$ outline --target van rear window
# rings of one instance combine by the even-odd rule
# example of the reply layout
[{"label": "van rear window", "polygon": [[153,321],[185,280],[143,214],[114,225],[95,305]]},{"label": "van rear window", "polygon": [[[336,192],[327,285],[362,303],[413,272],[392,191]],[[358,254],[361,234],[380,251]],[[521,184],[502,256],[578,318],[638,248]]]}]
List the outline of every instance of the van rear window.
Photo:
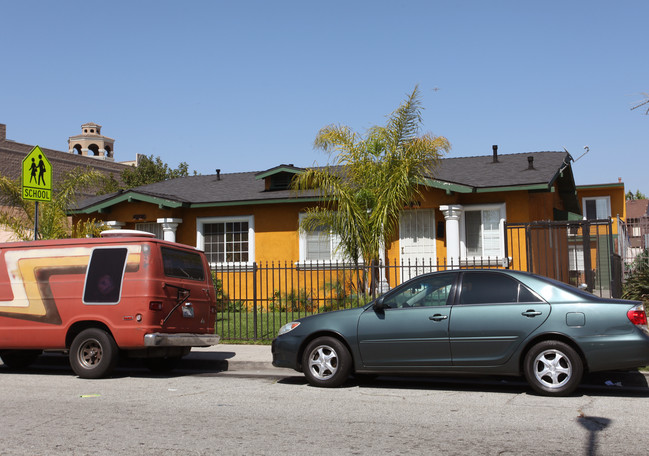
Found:
[{"label": "van rear window", "polygon": [[200,254],[164,247],[161,248],[164,267],[164,276],[202,281],[206,278],[202,260]]}]

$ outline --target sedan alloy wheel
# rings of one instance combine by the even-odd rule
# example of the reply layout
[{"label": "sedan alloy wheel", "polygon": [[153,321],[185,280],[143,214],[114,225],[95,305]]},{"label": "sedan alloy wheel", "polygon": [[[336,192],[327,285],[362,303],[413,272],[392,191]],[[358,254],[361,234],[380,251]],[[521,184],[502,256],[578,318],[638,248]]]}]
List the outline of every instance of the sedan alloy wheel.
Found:
[{"label": "sedan alloy wheel", "polygon": [[351,369],[351,357],[348,350],[341,342],[334,338],[330,337],[320,337],[311,342],[307,347],[304,353],[302,365],[307,380],[314,386],[333,387],[339,386],[346,381]]},{"label": "sedan alloy wheel", "polygon": [[525,373],[528,383],[540,394],[561,396],[569,394],[574,391],[580,382],[583,374],[583,364],[579,356],[572,347],[562,342],[549,340],[541,342],[534,346],[527,354],[525,358]]}]

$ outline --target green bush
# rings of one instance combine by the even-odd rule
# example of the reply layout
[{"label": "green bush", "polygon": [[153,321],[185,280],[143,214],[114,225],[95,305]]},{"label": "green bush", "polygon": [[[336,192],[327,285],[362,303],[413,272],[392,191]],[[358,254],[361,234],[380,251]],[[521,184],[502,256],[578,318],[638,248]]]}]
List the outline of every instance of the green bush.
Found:
[{"label": "green bush", "polygon": [[645,310],[649,301],[649,252],[646,248],[641,254],[636,257],[628,272],[626,280],[624,284],[623,298],[641,301],[645,302]]},{"label": "green bush", "polygon": [[297,291],[292,290],[288,293],[281,293],[277,291],[274,292],[272,300],[269,305],[269,311],[278,312],[302,312],[306,311],[311,312],[315,311],[311,293],[307,293],[306,289],[301,289]]},{"label": "green bush", "polygon": [[222,280],[216,277],[216,271],[212,270],[211,275],[214,288],[215,294],[216,303],[218,312],[222,312],[229,309],[229,299],[228,295],[224,293]]}]

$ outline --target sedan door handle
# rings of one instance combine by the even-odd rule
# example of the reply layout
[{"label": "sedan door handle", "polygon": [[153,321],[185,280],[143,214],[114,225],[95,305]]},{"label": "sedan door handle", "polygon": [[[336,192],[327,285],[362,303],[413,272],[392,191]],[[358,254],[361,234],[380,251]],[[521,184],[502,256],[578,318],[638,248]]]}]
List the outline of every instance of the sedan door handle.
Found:
[{"label": "sedan door handle", "polygon": [[448,317],[448,315],[436,314],[432,316],[429,316],[429,320],[437,321],[441,321],[447,319]]},{"label": "sedan door handle", "polygon": [[528,317],[533,317],[538,316],[542,314],[542,312],[533,310],[534,309],[530,309],[522,313],[522,315]]}]

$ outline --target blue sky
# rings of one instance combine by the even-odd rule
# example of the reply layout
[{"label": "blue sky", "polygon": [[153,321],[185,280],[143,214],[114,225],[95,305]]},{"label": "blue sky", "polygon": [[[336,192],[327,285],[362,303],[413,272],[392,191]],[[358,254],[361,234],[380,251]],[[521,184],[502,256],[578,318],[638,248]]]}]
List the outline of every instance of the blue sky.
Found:
[{"label": "blue sky", "polygon": [[301,166],[327,163],[327,156],[311,146],[319,129],[331,123],[345,124],[359,132],[381,123],[418,84],[424,109],[424,130],[449,138],[453,148],[448,157],[488,155],[496,143],[501,154],[566,149],[577,159],[588,145],[591,151],[573,165],[577,185],[624,181],[627,190],[648,192],[649,117],[640,110],[631,110],[649,91],[649,62],[647,58],[649,1],[381,1],[148,1],[116,1],[104,2],[1,0],[0,123],[7,124],[8,139],[67,151],[67,137],[78,134],[86,121],[103,125],[102,134],[114,138],[117,161],[133,160],[136,153],[158,156],[174,168],[183,160],[199,173],[261,171],[286,162]]}]

